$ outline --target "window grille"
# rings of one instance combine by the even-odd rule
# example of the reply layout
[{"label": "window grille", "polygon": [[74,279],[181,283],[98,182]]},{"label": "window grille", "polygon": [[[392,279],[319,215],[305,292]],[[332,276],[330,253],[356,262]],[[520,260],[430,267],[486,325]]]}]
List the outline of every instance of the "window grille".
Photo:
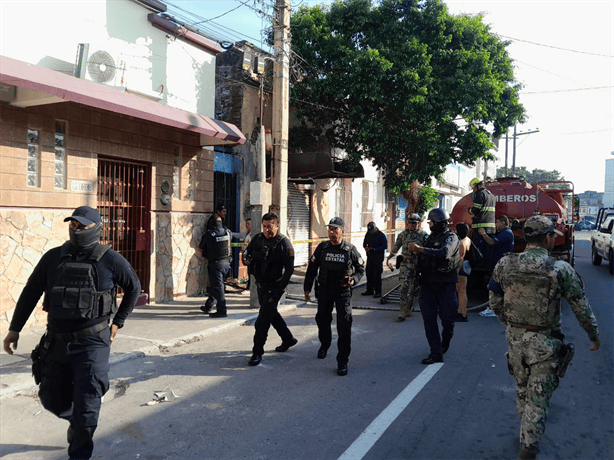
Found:
[{"label": "window grille", "polygon": [[38,130],[32,130],[28,129],[27,134],[27,146],[28,150],[27,161],[27,185],[30,187],[40,187],[40,153],[39,134]]}]

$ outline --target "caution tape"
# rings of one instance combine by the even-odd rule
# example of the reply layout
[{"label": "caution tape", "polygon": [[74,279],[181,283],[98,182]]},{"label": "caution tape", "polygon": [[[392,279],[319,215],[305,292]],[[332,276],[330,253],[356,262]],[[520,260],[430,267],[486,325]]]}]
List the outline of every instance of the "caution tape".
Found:
[{"label": "caution tape", "polygon": [[[300,240],[291,240],[292,245],[301,244],[313,243],[327,241],[330,239],[327,237],[320,237],[316,238]],[[359,237],[365,234],[363,232],[355,232],[344,235],[345,237],[351,239]],[[404,229],[393,229],[391,230],[379,230],[383,233],[387,235],[394,234],[403,230]],[[234,242],[236,243],[231,243],[231,246],[236,248],[247,247],[249,243]]]}]

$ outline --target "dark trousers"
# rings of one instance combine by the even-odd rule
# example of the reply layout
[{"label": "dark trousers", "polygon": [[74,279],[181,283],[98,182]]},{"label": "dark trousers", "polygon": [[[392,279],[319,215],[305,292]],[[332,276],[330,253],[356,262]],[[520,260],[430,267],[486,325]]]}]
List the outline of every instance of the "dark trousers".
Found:
[{"label": "dark trousers", "polygon": [[282,340],[282,343],[287,343],[291,341],[293,336],[279,312],[277,310],[279,299],[276,300],[273,290],[258,286],[258,295],[260,307],[258,317],[255,323],[255,332],[254,339],[253,354],[260,355],[264,354],[264,346],[266,342],[270,326],[273,326]]},{"label": "dark trousers", "polygon": [[[442,338],[451,339],[454,333],[454,321],[458,308],[458,301],[455,284],[451,283],[433,282],[431,283],[423,281],[421,284],[420,299],[420,306],[422,314],[426,337],[430,348],[430,355],[438,358],[442,358],[442,347],[441,342]],[[442,332],[440,337],[437,319],[438,315],[442,324]]]},{"label": "dark trousers", "polygon": [[216,262],[209,262],[207,267],[208,271],[210,285],[209,290],[209,298],[205,304],[210,307],[215,303],[217,304],[217,311],[221,313],[225,313],[227,312],[224,288],[224,280],[230,272],[230,265],[228,260],[226,259]]},{"label": "dark trousers", "polygon": [[316,321],[318,328],[318,336],[322,348],[326,349],[330,348],[332,340],[332,332],[331,328],[332,320],[332,312],[335,307],[337,314],[338,349],[337,360],[338,364],[347,364],[351,349],[351,328],[352,324],[351,297],[351,291],[333,292],[325,285],[321,285],[319,290],[318,305],[316,316]]},{"label": "dark trousers", "polygon": [[109,389],[110,328],[106,328],[100,332],[68,342],[52,336],[48,352],[42,364],[42,378],[39,390],[40,401],[44,408],[69,422],[74,434],[69,442],[68,454],[71,459],[90,459],[93,449],[93,436],[97,427],[102,397]]},{"label": "dark trousers", "polygon": [[367,256],[366,271],[365,270],[367,283],[366,284],[366,292],[372,292],[376,294],[381,294],[382,286],[382,280],[381,276],[383,272],[383,257],[375,256]]}]

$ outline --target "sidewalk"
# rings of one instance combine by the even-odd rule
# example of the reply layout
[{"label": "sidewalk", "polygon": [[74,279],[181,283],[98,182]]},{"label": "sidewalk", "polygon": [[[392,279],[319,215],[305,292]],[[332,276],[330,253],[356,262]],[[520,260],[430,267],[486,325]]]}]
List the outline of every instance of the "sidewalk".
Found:
[{"label": "sidewalk", "polygon": [[[171,302],[139,306],[135,308],[112,344],[110,361],[111,365],[133,358],[159,352],[165,348],[170,348],[221,332],[228,329],[251,323],[257,318],[259,308],[250,308],[250,297],[245,295],[233,285],[228,285],[226,294],[228,311],[228,318],[212,319],[198,308],[205,303],[206,297],[181,297]],[[31,365],[30,354],[44,332],[44,327],[21,331],[18,347],[13,355],[9,355],[4,352],[0,353],[0,400],[22,394],[35,394],[38,390],[31,375]],[[288,293],[285,300],[278,308],[281,313],[294,310],[301,305],[305,305],[303,286],[304,273],[298,270],[288,286]],[[364,278],[355,288],[355,302],[357,308],[398,309],[398,304],[382,305],[373,298],[361,298],[356,293],[362,291],[365,282]],[[394,277],[395,281],[398,270],[392,274],[386,269],[382,278]],[[309,305],[316,305],[312,291],[312,300]]]}]

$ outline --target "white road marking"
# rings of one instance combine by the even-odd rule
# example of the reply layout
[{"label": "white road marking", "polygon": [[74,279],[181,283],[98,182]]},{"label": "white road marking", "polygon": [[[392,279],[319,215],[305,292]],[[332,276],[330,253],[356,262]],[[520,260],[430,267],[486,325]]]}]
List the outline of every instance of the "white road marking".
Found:
[{"label": "white road marking", "polygon": [[339,458],[339,460],[359,460],[363,458],[386,430],[439,370],[443,367],[443,363],[436,363],[429,366],[410,383],[389,405],[363,432]]}]

